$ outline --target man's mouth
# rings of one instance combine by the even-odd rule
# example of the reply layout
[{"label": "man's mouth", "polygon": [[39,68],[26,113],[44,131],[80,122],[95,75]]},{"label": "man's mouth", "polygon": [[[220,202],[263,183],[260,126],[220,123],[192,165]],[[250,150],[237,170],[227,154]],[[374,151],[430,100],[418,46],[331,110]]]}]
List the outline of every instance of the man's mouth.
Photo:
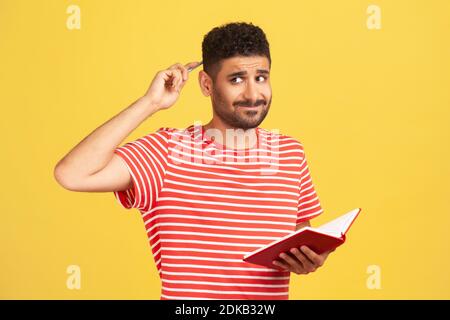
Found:
[{"label": "man's mouth", "polygon": [[260,107],[261,105],[257,106],[237,106],[239,107],[251,109],[255,109]]}]

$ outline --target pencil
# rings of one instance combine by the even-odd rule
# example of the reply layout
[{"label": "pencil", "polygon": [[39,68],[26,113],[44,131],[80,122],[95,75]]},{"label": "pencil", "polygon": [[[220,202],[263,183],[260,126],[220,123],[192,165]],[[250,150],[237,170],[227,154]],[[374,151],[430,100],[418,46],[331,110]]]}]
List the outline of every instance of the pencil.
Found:
[{"label": "pencil", "polygon": [[200,63],[193,67],[190,67],[188,68],[188,72],[190,72],[202,64],[202,60]]}]

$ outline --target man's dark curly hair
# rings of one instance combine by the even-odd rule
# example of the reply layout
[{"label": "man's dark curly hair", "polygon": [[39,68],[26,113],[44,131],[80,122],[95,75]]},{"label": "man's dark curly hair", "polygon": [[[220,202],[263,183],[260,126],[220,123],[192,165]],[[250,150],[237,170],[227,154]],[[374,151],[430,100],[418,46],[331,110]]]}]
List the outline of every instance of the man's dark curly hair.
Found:
[{"label": "man's dark curly hair", "polygon": [[221,68],[221,60],[237,56],[264,56],[268,58],[270,67],[271,61],[269,46],[266,36],[262,29],[250,23],[240,22],[234,22],[213,28],[210,32],[205,35],[202,44],[203,70],[215,81],[217,75]]}]

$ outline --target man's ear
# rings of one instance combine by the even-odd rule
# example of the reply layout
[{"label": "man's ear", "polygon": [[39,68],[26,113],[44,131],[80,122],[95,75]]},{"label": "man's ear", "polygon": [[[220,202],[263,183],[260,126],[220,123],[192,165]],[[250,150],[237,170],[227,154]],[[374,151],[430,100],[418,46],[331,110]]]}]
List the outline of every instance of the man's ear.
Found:
[{"label": "man's ear", "polygon": [[198,77],[201,90],[205,97],[206,96],[210,96],[212,93],[212,80],[208,74],[203,70],[201,70]]}]

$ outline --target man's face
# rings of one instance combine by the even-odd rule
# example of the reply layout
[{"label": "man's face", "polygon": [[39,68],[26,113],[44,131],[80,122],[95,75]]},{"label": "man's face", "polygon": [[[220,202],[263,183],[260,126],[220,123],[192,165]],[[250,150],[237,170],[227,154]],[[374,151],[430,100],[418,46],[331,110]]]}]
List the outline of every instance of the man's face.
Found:
[{"label": "man's face", "polygon": [[227,125],[236,128],[248,129],[257,127],[263,121],[267,114],[271,105],[272,95],[270,80],[269,60],[266,57],[256,56],[249,57],[239,56],[223,60],[221,68],[216,77],[212,90],[212,101],[214,113],[223,122]]}]

